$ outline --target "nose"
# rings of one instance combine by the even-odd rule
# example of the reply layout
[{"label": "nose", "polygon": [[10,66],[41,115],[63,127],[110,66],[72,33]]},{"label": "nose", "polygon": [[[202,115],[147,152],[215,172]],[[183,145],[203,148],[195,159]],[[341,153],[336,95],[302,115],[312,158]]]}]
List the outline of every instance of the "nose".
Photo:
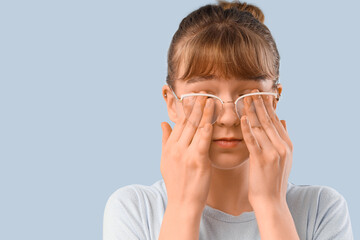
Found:
[{"label": "nose", "polygon": [[236,104],[232,101],[227,101],[229,102],[224,102],[222,109],[215,123],[216,124],[220,126],[235,127],[240,125],[240,120],[236,112],[235,105]]}]

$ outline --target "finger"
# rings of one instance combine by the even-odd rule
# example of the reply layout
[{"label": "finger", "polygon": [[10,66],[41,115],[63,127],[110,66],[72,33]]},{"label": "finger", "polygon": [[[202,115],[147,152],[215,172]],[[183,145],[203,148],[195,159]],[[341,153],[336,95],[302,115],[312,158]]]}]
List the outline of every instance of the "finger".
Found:
[{"label": "finger", "polygon": [[[270,142],[275,148],[278,152],[282,152],[284,147],[285,142],[284,141],[280,136],[277,131],[272,121],[269,116],[264,104],[263,97],[265,97],[266,96],[256,95],[252,95],[256,111],[256,114],[264,130],[270,141]],[[259,92],[257,89],[253,91],[251,92]]]},{"label": "finger", "polygon": [[[203,127],[198,127],[198,128],[190,144],[195,144],[196,146],[202,137],[202,135],[197,133],[199,132],[197,131],[201,130],[208,124],[210,124],[212,132],[213,125],[211,123],[212,118],[213,116],[215,104],[213,99],[207,99],[207,103],[205,105],[203,116],[201,121],[200,126],[205,126]],[[208,141],[211,142],[211,139]]]},{"label": "finger", "polygon": [[273,149],[273,145],[264,131],[262,126],[257,117],[253,99],[250,95],[249,97],[245,97],[245,103],[244,108],[246,115],[250,119],[250,125],[256,139],[259,145],[259,146],[262,150],[266,150]]},{"label": "finger", "polygon": [[181,145],[185,146],[189,146],[193,139],[197,134],[198,129],[203,128],[204,124],[207,123],[211,123],[212,116],[213,114],[214,104],[213,100],[208,98],[205,96],[197,96],[197,98],[194,106],[188,121],[185,127],[183,132],[178,141]]},{"label": "finger", "polygon": [[[194,120],[195,117],[200,117],[193,113],[198,110],[198,105],[201,99],[202,98],[198,98],[196,102],[194,104],[191,109],[188,108],[185,110],[190,112],[189,116],[185,115],[184,108],[188,107],[190,106],[184,106],[183,103],[178,102],[176,106],[177,116],[178,118],[171,135],[168,141],[177,142],[178,142],[181,137],[184,133],[185,129],[189,129],[187,130],[193,133],[192,134],[196,131],[196,128],[194,124],[192,124],[188,118],[192,115],[193,115],[191,121],[195,122],[199,120]],[[188,132],[186,135],[188,136]]]},{"label": "finger", "polygon": [[[189,122],[188,121],[189,125],[191,123],[196,128],[199,126],[201,119],[203,111],[203,109],[206,103],[206,101],[208,97],[206,96],[194,96],[195,102],[189,106],[183,104],[183,106],[188,114],[187,115]],[[204,93],[202,90],[200,93]]]},{"label": "finger", "polygon": [[249,97],[245,97],[244,102],[244,108],[245,114],[247,117],[251,125],[251,127],[260,127],[261,125],[261,124],[256,114],[254,113],[256,112],[254,102],[253,104],[253,100],[251,96],[247,96]]},{"label": "finger", "polygon": [[171,133],[171,134],[167,140],[167,142],[177,142],[181,135],[186,125],[187,121],[185,117],[186,116],[184,116],[180,114],[178,117],[174,127]]},{"label": "finger", "polygon": [[241,117],[241,129],[243,137],[250,154],[256,156],[260,156],[261,152],[261,149],[252,131],[251,126],[246,116],[245,115]]},{"label": "finger", "polygon": [[252,128],[251,128],[254,135],[260,147],[263,151],[267,151],[274,148],[270,140],[267,135],[264,131],[262,127],[254,127]]},{"label": "finger", "polygon": [[[204,127],[202,128],[201,128],[200,132],[201,138],[200,136],[197,142],[197,147],[195,144],[194,147],[197,148],[199,153],[203,155],[207,155],[208,154],[211,142],[213,127],[211,123],[206,123]],[[202,158],[205,159],[207,158]]]},{"label": "finger", "polygon": [[291,145],[292,144],[286,129],[286,123],[282,123],[283,120],[280,121],[277,115],[273,106],[274,98],[274,97],[269,95],[269,98],[264,100],[268,114],[274,125],[280,137],[289,145]]},{"label": "finger", "polygon": [[202,128],[205,127],[206,124],[209,123],[212,125],[213,116],[215,111],[216,103],[215,105],[215,100],[212,98],[207,98],[206,101],[203,111],[203,115],[202,115],[200,123],[198,127]]}]

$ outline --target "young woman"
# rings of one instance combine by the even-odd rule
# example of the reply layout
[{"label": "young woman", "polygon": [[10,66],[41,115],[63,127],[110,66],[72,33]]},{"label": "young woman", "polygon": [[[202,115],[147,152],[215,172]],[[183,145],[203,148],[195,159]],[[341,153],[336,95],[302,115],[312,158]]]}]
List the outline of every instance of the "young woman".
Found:
[{"label": "young woman", "polygon": [[324,186],[294,185],[288,181],[292,163],[293,146],[286,129],[285,121],[278,118],[275,111],[283,89],[279,82],[279,53],[269,29],[263,24],[264,16],[259,8],[245,3],[220,1],[217,5],[206,5],[194,11],[184,18],[172,40],[168,54],[168,77],[162,91],[170,119],[176,124],[173,130],[166,121],[161,124],[163,133],[161,162],[160,167],[163,179],[150,186],[131,185],[120,188],[110,196],[105,209],[103,235],[105,240],[136,239],[184,240],[197,239],[287,239],[314,239],[318,240],[333,239],[353,239],[350,219],[345,199],[334,189]]}]

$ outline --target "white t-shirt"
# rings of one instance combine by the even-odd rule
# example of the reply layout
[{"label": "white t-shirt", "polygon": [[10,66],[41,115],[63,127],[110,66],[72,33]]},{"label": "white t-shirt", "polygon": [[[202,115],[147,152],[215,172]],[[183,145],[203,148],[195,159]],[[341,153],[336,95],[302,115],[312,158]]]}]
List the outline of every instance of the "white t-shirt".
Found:
[{"label": "white t-shirt", "polygon": [[[105,206],[103,228],[103,240],[158,240],[162,221],[167,205],[167,197],[165,183],[162,179],[149,186],[134,184],[122,187],[115,191],[109,198]],[[343,196],[334,189],[327,186],[303,185],[298,185],[288,182],[286,200],[295,223],[297,232],[302,240],[328,240],[332,239],[345,240],[353,240],[353,236],[350,217],[348,210],[347,203]],[[254,212],[245,212],[237,216],[234,216],[205,205],[201,218],[199,240],[230,240],[234,239],[251,240],[260,239],[260,236],[256,219]]]}]

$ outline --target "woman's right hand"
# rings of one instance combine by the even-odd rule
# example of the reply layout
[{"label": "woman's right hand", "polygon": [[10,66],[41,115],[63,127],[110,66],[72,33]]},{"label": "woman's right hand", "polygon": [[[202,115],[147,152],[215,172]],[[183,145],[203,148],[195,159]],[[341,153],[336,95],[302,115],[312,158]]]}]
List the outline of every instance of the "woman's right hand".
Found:
[{"label": "woman's right hand", "polygon": [[206,203],[210,185],[211,171],[211,164],[209,156],[209,149],[212,139],[212,133],[213,127],[211,123],[214,107],[214,103],[212,99],[208,99],[204,96],[198,96],[188,121],[185,117],[182,110],[173,130],[167,122],[162,122],[161,125],[163,134],[162,137],[162,151],[160,169],[166,186],[168,201],[168,205],[183,206],[190,208],[194,208],[202,211]]}]

